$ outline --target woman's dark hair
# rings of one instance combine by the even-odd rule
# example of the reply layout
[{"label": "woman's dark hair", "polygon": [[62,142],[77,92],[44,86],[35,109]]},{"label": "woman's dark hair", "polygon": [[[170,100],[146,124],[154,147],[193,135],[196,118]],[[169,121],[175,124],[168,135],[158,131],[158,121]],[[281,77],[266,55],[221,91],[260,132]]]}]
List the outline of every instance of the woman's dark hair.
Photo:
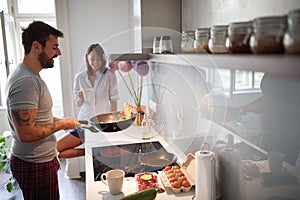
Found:
[{"label": "woman's dark hair", "polygon": [[50,34],[59,37],[63,37],[64,35],[62,32],[45,23],[41,21],[34,21],[26,28],[22,28],[22,43],[24,48],[25,54],[25,55],[29,53],[31,49],[32,43],[35,41],[39,42],[44,48],[46,45],[46,41],[50,40],[49,39]]},{"label": "woman's dark hair", "polygon": [[104,58],[104,51],[102,47],[97,43],[95,44],[91,44],[88,48],[86,52],[85,59],[86,64],[86,68],[88,75],[92,75],[93,71],[92,68],[89,63],[88,60],[87,56],[94,50],[99,57],[101,61],[102,64],[100,68],[98,69],[100,70],[105,68],[106,64],[106,60]]}]

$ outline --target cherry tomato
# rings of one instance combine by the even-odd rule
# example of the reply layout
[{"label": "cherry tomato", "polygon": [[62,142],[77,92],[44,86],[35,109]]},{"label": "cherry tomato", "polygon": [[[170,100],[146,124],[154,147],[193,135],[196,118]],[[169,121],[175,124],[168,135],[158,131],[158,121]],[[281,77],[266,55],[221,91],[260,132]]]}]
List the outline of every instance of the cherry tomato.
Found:
[{"label": "cherry tomato", "polygon": [[151,186],[151,187],[155,187],[153,188],[157,187],[157,184],[156,183],[152,183]]},{"label": "cherry tomato", "polygon": [[147,185],[142,184],[138,186],[139,190],[143,190],[147,188]]}]

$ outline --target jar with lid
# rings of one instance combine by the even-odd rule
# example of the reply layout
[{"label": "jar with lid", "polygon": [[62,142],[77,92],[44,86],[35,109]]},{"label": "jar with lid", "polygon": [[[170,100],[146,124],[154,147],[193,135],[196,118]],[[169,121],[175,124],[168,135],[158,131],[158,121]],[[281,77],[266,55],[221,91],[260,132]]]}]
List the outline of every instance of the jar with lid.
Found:
[{"label": "jar with lid", "polygon": [[287,23],[286,16],[272,16],[270,17],[262,17],[254,19],[253,24],[253,32],[250,39],[250,47],[252,52],[257,54],[264,53],[284,53],[283,37],[285,33],[287,25],[286,26]]},{"label": "jar with lid", "polygon": [[172,43],[171,36],[161,36],[160,40],[159,49],[159,53],[162,54],[168,54],[173,53],[173,47]]},{"label": "jar with lid", "polygon": [[181,52],[184,53],[193,53],[194,51],[193,45],[194,41],[194,31],[183,31],[182,33],[181,48]]},{"label": "jar with lid", "polygon": [[200,53],[210,53],[210,51],[208,45],[210,37],[210,28],[200,28],[195,30],[195,39],[193,47],[194,47],[195,51],[195,52]]},{"label": "jar with lid", "polygon": [[155,36],[153,40],[153,52],[152,50],[153,54],[159,54],[159,48],[160,40],[160,36]]},{"label": "jar with lid", "polygon": [[300,53],[300,9],[296,10],[293,10],[288,13],[288,29],[286,32],[284,36],[284,42],[283,40],[285,51],[288,53]]},{"label": "jar with lid", "polygon": [[250,22],[240,22],[230,23],[228,27],[228,36],[226,40],[226,46],[228,49],[230,53],[251,53],[250,43],[250,39],[252,32],[252,21],[248,21]]},{"label": "jar with lid", "polygon": [[212,27],[210,33],[209,45],[209,49],[212,53],[216,54],[221,53],[228,53],[228,49],[226,46],[227,30],[228,26],[226,25],[216,25]]}]

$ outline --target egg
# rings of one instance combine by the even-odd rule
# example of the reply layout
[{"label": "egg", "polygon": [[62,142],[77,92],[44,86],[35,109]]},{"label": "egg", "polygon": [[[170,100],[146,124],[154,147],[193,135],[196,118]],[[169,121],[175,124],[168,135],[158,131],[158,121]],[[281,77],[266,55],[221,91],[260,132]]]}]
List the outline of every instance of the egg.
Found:
[{"label": "egg", "polygon": [[177,181],[179,180],[175,177],[170,177],[172,178],[168,179],[170,183],[172,183],[176,181]]},{"label": "egg", "polygon": [[163,171],[165,171],[165,172],[171,169],[171,166],[166,166]]},{"label": "egg", "polygon": [[176,169],[180,169],[180,167],[178,166],[174,166],[171,168]]},{"label": "egg", "polygon": [[171,174],[170,172],[167,176],[168,179],[173,178],[177,177],[176,176],[173,172]]},{"label": "egg", "polygon": [[180,176],[181,181],[187,180],[188,179],[184,176]]},{"label": "egg", "polygon": [[181,184],[183,187],[190,187],[191,186],[188,180],[183,180]]},{"label": "egg", "polygon": [[175,182],[171,183],[171,186],[174,188],[180,188],[181,186],[180,182],[178,181],[173,181]]},{"label": "egg", "polygon": [[166,172],[167,175],[175,172],[171,169],[170,169],[167,171]]},{"label": "egg", "polygon": [[181,172],[177,172],[177,175],[181,177],[182,176],[184,176],[184,173],[180,171]]}]

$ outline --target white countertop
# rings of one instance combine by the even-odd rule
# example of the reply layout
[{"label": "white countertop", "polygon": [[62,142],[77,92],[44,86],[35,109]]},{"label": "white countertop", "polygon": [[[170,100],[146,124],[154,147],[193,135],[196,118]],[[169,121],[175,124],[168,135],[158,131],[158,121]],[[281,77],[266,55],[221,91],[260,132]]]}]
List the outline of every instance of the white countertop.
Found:
[{"label": "white countertop", "polygon": [[[130,194],[137,191],[135,182],[134,178],[130,177],[126,178],[123,187],[123,193],[119,195],[111,195],[106,185],[100,181],[94,181],[93,168],[92,147],[108,146],[113,145],[125,144],[134,143],[140,143],[145,141],[141,139],[141,127],[133,125],[131,127],[123,131],[110,133],[105,133],[101,132],[97,133],[92,133],[86,130],[85,139],[85,148],[86,156],[85,154],[86,176],[86,200],[97,200],[101,199],[110,200],[115,200],[119,199],[123,196]],[[149,141],[159,141],[162,145],[168,152],[173,153],[177,156],[177,162],[180,164],[186,160],[186,155],[180,150],[175,147],[172,143],[168,144],[158,133]],[[192,199],[194,192],[194,187],[189,193],[184,193],[174,194],[173,191],[168,188],[165,193],[157,194],[156,200],[162,199],[166,200],[175,198],[178,199]]]}]

